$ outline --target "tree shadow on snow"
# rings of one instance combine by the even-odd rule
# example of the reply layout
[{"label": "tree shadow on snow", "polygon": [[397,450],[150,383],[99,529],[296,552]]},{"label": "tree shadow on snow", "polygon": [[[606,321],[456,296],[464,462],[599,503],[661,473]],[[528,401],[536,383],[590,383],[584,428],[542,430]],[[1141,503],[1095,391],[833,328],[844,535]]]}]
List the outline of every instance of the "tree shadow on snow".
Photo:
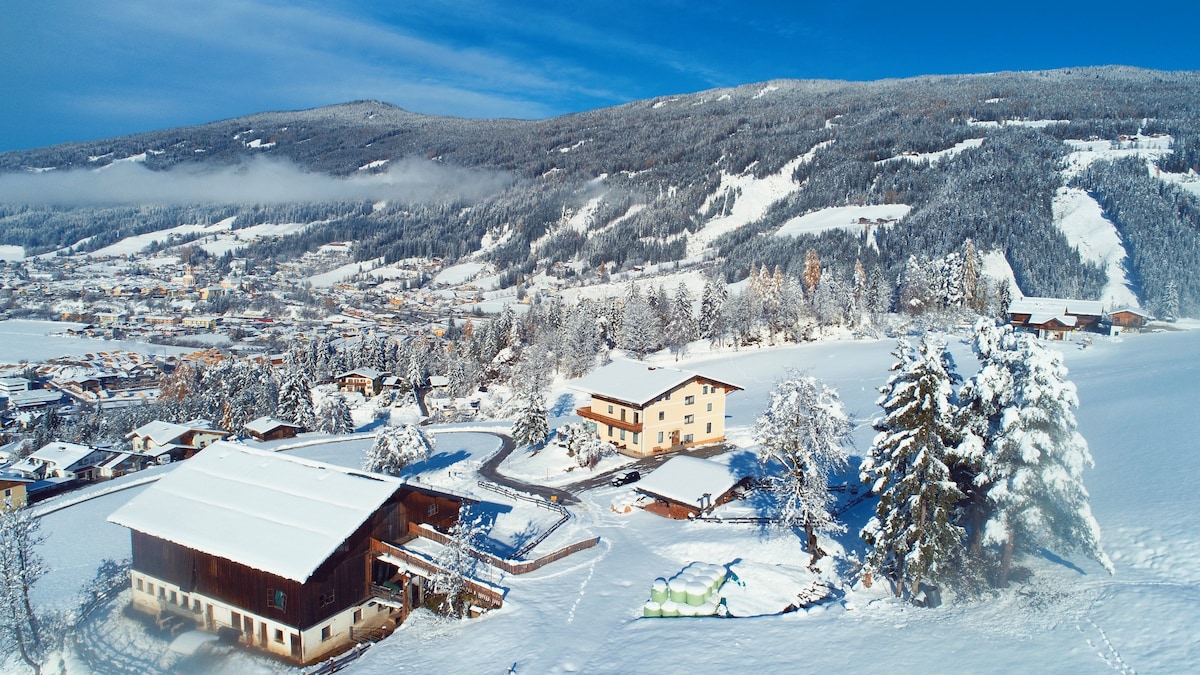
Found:
[{"label": "tree shadow on snow", "polygon": [[573,414],[575,397],[570,393],[562,393],[556,400],[549,413],[553,417],[562,417]]},{"label": "tree shadow on snow", "polygon": [[1058,564],[1082,575],[1087,575],[1087,572],[1070,561],[1064,559],[1046,549],[1041,549],[1040,554],[1042,557],[1051,562]]},{"label": "tree shadow on snow", "polygon": [[449,467],[470,457],[468,452],[460,449],[452,453],[448,452],[440,452],[433,455],[424,460],[405,467],[404,473],[408,475],[438,471]]}]

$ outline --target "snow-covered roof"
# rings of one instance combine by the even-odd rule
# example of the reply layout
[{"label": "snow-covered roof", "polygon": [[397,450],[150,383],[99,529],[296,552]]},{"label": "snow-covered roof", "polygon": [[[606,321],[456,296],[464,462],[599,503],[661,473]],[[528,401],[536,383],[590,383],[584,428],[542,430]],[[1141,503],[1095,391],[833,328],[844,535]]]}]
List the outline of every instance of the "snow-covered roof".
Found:
[{"label": "snow-covered roof", "polygon": [[79,444],[57,441],[48,444],[29,455],[26,459],[34,459],[51,464],[58,468],[66,468],[80,461],[95,450],[91,447]]},{"label": "snow-covered roof", "polygon": [[399,479],[252,448],[227,441],[218,441],[196,454],[108,517],[109,521],[143,533],[302,583],[365,521],[404,484]]},{"label": "snow-covered roof", "polygon": [[1056,321],[1065,326],[1072,327],[1077,325],[1077,320],[1075,316],[1067,315],[1051,312],[1031,313],[1028,323],[1032,325],[1042,325],[1047,324],[1051,321]]},{"label": "snow-covered roof", "polygon": [[1126,306],[1114,309],[1108,314],[1113,315],[1121,313],[1127,313],[1143,317],[1148,319],[1152,316],[1146,311],[1136,307]]},{"label": "snow-covered roof", "polygon": [[1025,297],[1011,301],[1009,309],[1009,314],[1046,314],[1061,315],[1065,314],[1102,316],[1104,312],[1103,301],[1095,301],[1041,297]]},{"label": "snow-covered roof", "polygon": [[373,380],[378,379],[382,376],[382,373],[373,368],[367,367],[360,367],[337,375],[338,379],[354,376],[362,377]]},{"label": "snow-covered roof", "polygon": [[651,365],[641,362],[624,359],[618,359],[607,365],[570,384],[572,388],[595,395],[643,406],[661,395],[695,378],[702,378],[717,382],[728,388],[741,390],[738,386],[718,381],[698,373],[666,367]]},{"label": "snow-covered roof", "polygon": [[254,434],[266,434],[280,427],[291,427],[299,429],[301,425],[291,423],[269,416],[263,416],[246,423],[244,429]]},{"label": "snow-covered roof", "polygon": [[635,487],[639,491],[700,508],[704,494],[709,495],[709,504],[713,503],[745,477],[733,472],[729,466],[704,459],[687,456],[678,456],[672,458],[641,480]]},{"label": "snow-covered roof", "polygon": [[130,439],[135,437],[148,438],[156,445],[163,446],[172,443],[188,432],[193,430],[214,431],[206,420],[194,420],[186,424],[177,424],[159,420],[155,420],[138,427],[126,437]]}]

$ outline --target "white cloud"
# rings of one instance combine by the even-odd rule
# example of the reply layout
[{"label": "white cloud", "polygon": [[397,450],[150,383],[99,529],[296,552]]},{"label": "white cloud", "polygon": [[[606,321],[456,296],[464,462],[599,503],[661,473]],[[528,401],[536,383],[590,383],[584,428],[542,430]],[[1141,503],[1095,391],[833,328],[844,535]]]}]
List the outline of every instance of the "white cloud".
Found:
[{"label": "white cloud", "polygon": [[339,178],[304,171],[292,164],[271,159],[258,158],[245,164],[217,169],[189,167],[163,171],[152,171],[137,163],[125,162],[113,164],[98,170],[80,170],[0,175],[0,202],[37,205],[166,204],[221,204],[391,200],[413,202],[479,198],[502,189],[511,183],[512,178],[503,173],[468,169],[413,158],[393,163],[387,172]]}]

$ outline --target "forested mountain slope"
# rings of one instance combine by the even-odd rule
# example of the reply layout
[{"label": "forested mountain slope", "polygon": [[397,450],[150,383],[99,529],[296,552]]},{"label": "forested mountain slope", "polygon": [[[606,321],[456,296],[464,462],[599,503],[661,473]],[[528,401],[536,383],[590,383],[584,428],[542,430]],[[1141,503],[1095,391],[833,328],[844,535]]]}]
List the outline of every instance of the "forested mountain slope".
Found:
[{"label": "forested mountain slope", "polygon": [[[358,102],[305,111],[264,113],[199,126],[0,155],[0,180],[73,174],[131,161],[161,175],[193,178],[206,172],[242,171],[267,159],[304,171],[356,185],[373,175],[381,182],[438,166],[443,183],[461,184],[405,198],[377,199],[366,192],[320,193],[305,199],[214,198],[70,203],[28,200],[0,191],[0,244],[24,246],[27,254],[63,249],[96,250],[125,235],[235,217],[238,228],[266,222],[315,223],[289,239],[254,244],[243,253],[253,259],[288,259],[329,241],[353,239],[358,259],[477,255],[498,265],[508,286],[561,262],[575,275],[667,261],[713,262],[729,281],[744,278],[754,264],[800,275],[808,249],[815,249],[828,272],[848,280],[856,261],[895,280],[911,257],[934,259],[962,249],[968,237],[979,251],[1003,251],[1023,293],[1096,298],[1107,279],[1102,267],[1082,259],[1053,218],[1055,191],[1070,184],[1090,192],[1125,242],[1129,277],[1146,306],[1155,307],[1169,283],[1178,287],[1183,314],[1200,310],[1200,209],[1194,177],[1200,158],[1200,75],[1110,67],[1025,73],[932,77],[874,82],[780,81],[660,98],[545,120],[469,120],[418,115],[379,102]],[[860,205],[906,205],[892,216],[778,236],[779,227],[823,208]]]}]

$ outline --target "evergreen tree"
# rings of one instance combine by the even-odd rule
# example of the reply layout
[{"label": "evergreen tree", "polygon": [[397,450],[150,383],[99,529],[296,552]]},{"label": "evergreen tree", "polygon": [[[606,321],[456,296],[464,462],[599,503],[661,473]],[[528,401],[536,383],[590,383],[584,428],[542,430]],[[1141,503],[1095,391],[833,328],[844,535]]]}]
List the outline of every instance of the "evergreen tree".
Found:
[{"label": "evergreen tree", "polygon": [[520,446],[530,446],[540,450],[549,437],[549,425],[545,402],[540,392],[535,392],[527,395],[520,408],[512,428],[512,435],[515,442]]},{"label": "evergreen tree", "polygon": [[759,460],[765,464],[776,462],[782,465],[782,474],[773,478],[770,484],[777,499],[781,523],[803,528],[812,565],[824,555],[818,544],[817,533],[840,529],[831,512],[833,498],[828,487],[829,473],[845,466],[847,457],[843,447],[849,432],[849,422],[836,392],[814,378],[791,375],[777,384],[771,395],[770,405],[757,420],[756,439],[759,443]]},{"label": "evergreen tree", "polygon": [[311,383],[305,373],[298,368],[292,368],[284,374],[279,390],[279,402],[275,414],[281,420],[297,424],[306,429],[312,429],[315,425],[315,417],[312,398]]},{"label": "evergreen tree", "polygon": [[639,361],[649,353],[656,351],[659,345],[659,324],[657,315],[635,287],[631,285],[631,291],[626,297],[621,319],[621,336],[619,347],[634,354]]},{"label": "evergreen tree", "polygon": [[1158,305],[1158,314],[1163,320],[1172,322],[1178,319],[1180,311],[1180,298],[1178,285],[1174,279],[1169,279],[1165,284],[1163,292]]},{"label": "evergreen tree", "polygon": [[352,434],[355,429],[350,409],[344,398],[338,395],[328,397],[323,400],[315,417],[316,430],[328,434]]},{"label": "evergreen tree", "polygon": [[676,359],[684,352],[688,344],[696,338],[697,326],[694,313],[692,296],[685,284],[681,282],[678,287],[671,306],[670,317],[667,329],[665,333],[667,345],[675,355]]},{"label": "evergreen tree", "polygon": [[723,282],[719,281],[715,283],[710,280],[705,283],[702,293],[700,309],[698,319],[698,331],[700,337],[709,341],[710,345],[715,345],[722,339],[724,332],[723,309],[728,293],[727,288]]},{"label": "evergreen tree", "polygon": [[1031,333],[1002,332],[998,351],[985,365],[1009,370],[995,382],[981,379],[975,382],[975,395],[983,398],[982,406],[994,408],[993,423],[976,483],[987,486],[988,519],[983,533],[985,542],[1003,546],[999,584],[1006,585],[1012,558],[1018,544],[1083,552],[1112,573],[1113,565],[1101,547],[1100,529],[1090,510],[1089,497],[1082,480],[1083,469],[1094,465],[1085,439],[1078,431],[1073,409],[1079,406],[1075,388],[1069,379],[1060,353],[1041,345]]},{"label": "evergreen tree", "polygon": [[473,516],[465,506],[460,512],[458,520],[447,534],[448,540],[435,557],[436,569],[431,579],[433,592],[441,597],[441,611],[452,617],[463,618],[472,603],[466,588],[466,581],[474,576],[478,564],[474,549],[478,541],[485,533],[482,516]]},{"label": "evergreen tree", "polygon": [[893,581],[897,596],[919,597],[921,582],[937,583],[948,563],[961,555],[963,530],[954,523],[955,507],[962,495],[952,478],[947,459],[960,434],[956,425],[958,415],[952,399],[953,368],[944,344],[926,336],[916,351],[902,339],[894,353],[898,360],[877,404],[884,409],[884,418],[875,425],[878,434],[860,468],[862,479],[880,499],[875,514],[860,534],[871,548],[864,565],[864,573],[885,575]]}]

